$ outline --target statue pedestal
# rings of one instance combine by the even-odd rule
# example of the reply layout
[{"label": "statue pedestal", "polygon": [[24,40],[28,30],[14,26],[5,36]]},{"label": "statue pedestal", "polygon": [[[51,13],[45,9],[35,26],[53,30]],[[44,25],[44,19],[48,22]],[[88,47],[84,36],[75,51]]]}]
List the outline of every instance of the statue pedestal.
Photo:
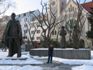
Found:
[{"label": "statue pedestal", "polygon": [[[66,49],[58,48],[54,48],[54,57],[57,57],[69,59],[91,59],[91,53],[90,49]],[[34,49],[31,49],[30,54],[34,56],[48,56],[48,48],[38,48]]]}]

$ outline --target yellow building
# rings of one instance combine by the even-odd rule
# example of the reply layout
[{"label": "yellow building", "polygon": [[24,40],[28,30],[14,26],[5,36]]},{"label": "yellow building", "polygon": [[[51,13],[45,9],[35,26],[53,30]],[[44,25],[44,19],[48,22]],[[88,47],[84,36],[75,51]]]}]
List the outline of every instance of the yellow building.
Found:
[{"label": "yellow building", "polygon": [[[77,3],[73,0],[69,0],[66,4],[63,10],[62,11],[61,13],[60,11],[60,15],[57,15],[61,18],[59,19],[62,20],[64,19],[64,22],[62,22],[57,26],[56,27],[54,31],[56,33],[58,33],[54,35],[51,37],[55,39],[57,36],[58,37],[58,39],[60,42],[60,35],[58,35],[58,36],[57,35],[59,32],[61,27],[64,26],[65,26],[67,32],[66,39],[68,41],[70,37],[70,33],[68,32],[73,31],[73,29],[75,25],[76,22],[77,24],[77,19],[79,18],[78,15],[80,15],[80,21],[79,19],[80,22],[79,23],[81,27],[80,31],[81,30],[82,30],[81,33],[80,38],[85,40],[86,42],[86,33],[90,28],[90,26],[88,22],[87,16],[89,15],[88,11],[83,8],[82,5]],[[80,11],[81,15],[77,13],[79,13]],[[59,8],[61,8],[60,6]],[[64,18],[65,16],[65,20]]]}]

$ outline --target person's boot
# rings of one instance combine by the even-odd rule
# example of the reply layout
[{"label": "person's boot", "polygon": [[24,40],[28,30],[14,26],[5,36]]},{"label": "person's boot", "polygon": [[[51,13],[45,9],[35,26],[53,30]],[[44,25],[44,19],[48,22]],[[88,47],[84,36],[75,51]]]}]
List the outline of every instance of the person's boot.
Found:
[{"label": "person's boot", "polygon": [[17,53],[17,57],[21,57],[21,53]]}]

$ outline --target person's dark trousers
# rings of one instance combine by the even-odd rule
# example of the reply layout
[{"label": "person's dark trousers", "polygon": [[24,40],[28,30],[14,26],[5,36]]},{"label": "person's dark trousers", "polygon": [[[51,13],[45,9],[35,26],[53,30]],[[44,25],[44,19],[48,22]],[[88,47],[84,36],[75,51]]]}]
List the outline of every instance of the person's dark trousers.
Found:
[{"label": "person's dark trousers", "polygon": [[48,57],[48,62],[46,63],[52,63],[52,57],[54,56],[50,55]]}]

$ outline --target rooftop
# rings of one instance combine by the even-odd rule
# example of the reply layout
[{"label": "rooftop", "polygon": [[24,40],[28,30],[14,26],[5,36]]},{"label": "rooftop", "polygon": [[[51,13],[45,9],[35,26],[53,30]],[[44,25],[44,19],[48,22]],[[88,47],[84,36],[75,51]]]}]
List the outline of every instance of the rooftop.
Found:
[{"label": "rooftop", "polygon": [[83,7],[84,8],[88,11],[88,12],[93,13],[93,1],[92,1],[90,2],[89,2],[81,4]]}]

